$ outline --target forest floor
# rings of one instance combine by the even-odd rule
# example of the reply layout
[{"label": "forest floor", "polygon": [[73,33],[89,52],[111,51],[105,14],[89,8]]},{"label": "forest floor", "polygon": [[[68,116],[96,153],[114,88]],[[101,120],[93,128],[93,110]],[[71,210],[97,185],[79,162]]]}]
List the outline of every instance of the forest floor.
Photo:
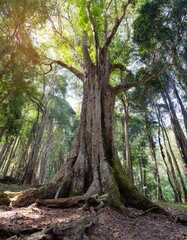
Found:
[{"label": "forest floor", "polygon": [[[58,232],[68,228],[82,221],[85,217],[91,215],[90,211],[84,211],[81,205],[75,208],[60,209],[43,207],[34,205],[26,207],[21,207],[19,208],[7,206],[0,206],[0,239],[7,239],[11,240],[22,239],[32,240],[47,239],[81,240],[85,239],[96,240],[138,240],[187,240],[187,225],[184,223],[171,222],[166,216],[150,212],[145,214],[141,211],[136,209],[128,209],[132,216],[122,215],[113,210],[107,206],[97,211],[94,211],[95,216],[94,225],[90,230],[85,233],[88,235],[81,235],[83,236],[78,238],[68,237],[59,237]],[[172,207],[166,204],[165,208],[175,216],[181,216],[187,222],[187,207],[181,208]],[[56,230],[56,235],[49,235],[51,229],[55,232]],[[1,190],[1,184],[0,186],[0,192]]]}]

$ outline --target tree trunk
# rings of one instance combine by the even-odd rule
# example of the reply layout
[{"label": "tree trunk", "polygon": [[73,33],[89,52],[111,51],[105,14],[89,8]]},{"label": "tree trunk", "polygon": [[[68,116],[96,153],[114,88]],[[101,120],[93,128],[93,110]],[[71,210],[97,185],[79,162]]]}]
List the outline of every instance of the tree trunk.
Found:
[{"label": "tree trunk", "polygon": [[27,162],[29,155],[29,150],[31,147],[34,140],[36,136],[36,133],[38,129],[39,113],[39,107],[37,110],[37,116],[35,122],[33,124],[26,144],[25,144],[23,153],[21,155],[19,163],[17,168],[16,175],[16,179],[19,179],[22,184],[24,181],[24,173],[26,170],[28,162],[27,164]]},{"label": "tree trunk", "polygon": [[16,151],[19,144],[19,141],[21,136],[17,136],[14,140],[11,146],[11,151],[9,148],[10,152],[8,151],[7,157],[3,164],[2,169],[2,175],[5,176],[7,175],[8,171],[9,168],[13,158],[14,158],[15,154]]},{"label": "tree trunk", "polygon": [[151,131],[151,127],[149,123],[148,117],[146,111],[145,114],[145,120],[146,128],[148,139],[150,151],[152,160],[153,170],[154,178],[157,185],[157,200],[163,200],[162,188],[161,187],[160,175],[159,173],[157,161],[155,149],[155,145]]},{"label": "tree trunk", "polygon": [[183,115],[183,120],[186,131],[187,134],[187,112],[183,103],[181,99],[178,91],[176,87],[176,85],[173,79],[171,80],[172,84],[174,91],[174,92],[176,96],[181,109],[182,117]]},{"label": "tree trunk", "polygon": [[[162,95],[163,99],[168,109],[173,129],[177,144],[179,148],[180,153],[184,163],[184,168],[186,177],[187,179],[187,140],[181,127],[177,118],[173,104],[169,95],[166,89]],[[168,99],[168,103],[167,101]]]},{"label": "tree trunk", "polygon": [[35,180],[37,184],[43,184],[45,179],[46,172],[48,163],[48,159],[50,151],[50,148],[52,144],[53,138],[53,126],[54,128],[53,122],[52,122],[49,127],[47,133],[48,131],[48,135],[46,140],[43,144],[43,146],[41,150],[40,151],[39,162],[37,167],[37,171],[36,178]]},{"label": "tree trunk", "polygon": [[182,65],[177,53],[175,52],[174,51],[173,58],[173,62],[174,64],[176,69],[179,73],[182,78],[183,82],[187,88],[187,72]]},{"label": "tree trunk", "polygon": [[172,147],[170,143],[169,137],[165,128],[163,125],[162,119],[161,121],[163,132],[165,135],[168,145],[171,155],[173,161],[179,177],[183,191],[184,195],[184,201],[187,202],[187,190],[182,176],[179,166],[177,162],[177,160],[172,149]]},{"label": "tree trunk", "polygon": [[179,182],[178,181],[175,171],[172,160],[171,156],[167,148],[167,146],[165,138],[165,133],[166,133],[163,128],[163,126],[162,124],[162,129],[161,127],[164,143],[165,149],[167,157],[170,167],[171,173],[173,180],[175,188],[175,195],[177,199],[175,199],[179,202],[182,202],[182,193]]},{"label": "tree trunk", "polygon": [[4,155],[5,157],[8,148],[10,144],[9,145],[8,139],[5,144],[3,146],[0,153],[0,169],[3,163]]},{"label": "tree trunk", "polygon": [[130,182],[124,172],[118,157],[114,142],[114,121],[113,117],[114,111],[115,95],[112,90],[108,85],[102,85],[100,78],[99,80],[95,74],[94,81],[90,81],[88,78],[84,83],[84,90],[82,107],[80,125],[75,144],[70,156],[51,182],[41,188],[37,196],[44,198],[65,197],[81,195],[85,198],[97,193],[102,194],[108,192],[108,204],[113,206],[118,209],[124,210],[124,205],[132,206],[143,209],[148,209],[154,205],[138,191]]},{"label": "tree trunk", "polygon": [[36,173],[35,172],[35,168],[37,163],[39,151],[40,147],[44,132],[47,121],[48,115],[45,111],[45,113],[43,113],[40,125],[38,129],[37,135],[34,143],[33,148],[30,155],[28,165],[23,179],[23,183],[26,184],[35,184],[35,177]]},{"label": "tree trunk", "polygon": [[124,119],[125,141],[125,151],[126,163],[127,163],[126,165],[127,175],[132,183],[133,183],[133,172],[131,156],[130,144],[129,135],[129,112],[128,107],[129,109],[128,103],[127,96],[125,100],[122,98],[121,99],[124,109],[125,115]]},{"label": "tree trunk", "polygon": [[1,168],[3,168],[2,173],[3,171],[2,175],[5,176],[7,175],[10,165],[16,153],[17,147],[18,147],[21,136],[22,135],[20,135],[16,137],[12,145],[12,148],[9,154],[8,153],[8,157],[4,163],[4,166]]},{"label": "tree trunk", "polygon": [[173,184],[170,170],[167,163],[165,154],[164,149],[163,145],[162,147],[161,136],[161,130],[162,126],[160,120],[160,118],[158,118],[159,122],[158,136],[158,140],[161,154],[163,160],[166,167],[166,169],[168,180],[171,186],[171,187],[173,190],[175,198],[175,201],[179,201],[177,199],[179,198],[176,190],[174,185]]},{"label": "tree trunk", "polygon": [[147,176],[146,167],[147,161],[144,156],[141,145],[139,143],[138,148],[139,155],[138,160],[139,165],[140,177],[140,188],[142,193],[146,196],[147,196]]}]

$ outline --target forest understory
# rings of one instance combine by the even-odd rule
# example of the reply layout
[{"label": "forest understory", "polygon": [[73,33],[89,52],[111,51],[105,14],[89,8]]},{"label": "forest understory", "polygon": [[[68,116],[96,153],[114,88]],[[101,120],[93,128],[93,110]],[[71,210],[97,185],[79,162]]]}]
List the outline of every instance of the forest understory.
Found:
[{"label": "forest understory", "polygon": [[[184,205],[175,204],[174,206],[168,203],[162,204],[166,210],[170,213],[173,218],[171,221],[167,216],[149,211],[144,211],[132,208],[128,208],[129,214],[121,214],[106,206],[98,210],[92,206],[87,210],[84,209],[83,204],[80,204],[75,207],[65,208],[51,208],[42,206],[38,206],[35,203],[27,207],[13,207],[4,205],[0,206],[0,217],[1,221],[0,226],[0,239],[7,239],[11,240],[22,239],[34,240],[47,239],[82,240],[86,239],[95,240],[103,240],[107,239],[112,240],[116,239],[121,240],[144,240],[148,239],[153,240],[187,240],[187,207]],[[0,184],[0,188],[1,192],[8,189],[21,190],[22,187],[14,184]]]}]

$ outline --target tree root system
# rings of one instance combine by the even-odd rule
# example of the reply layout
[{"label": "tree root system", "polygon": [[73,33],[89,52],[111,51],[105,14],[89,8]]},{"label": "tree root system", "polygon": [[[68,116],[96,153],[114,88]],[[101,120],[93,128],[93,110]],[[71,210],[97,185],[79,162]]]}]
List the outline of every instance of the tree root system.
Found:
[{"label": "tree root system", "polygon": [[153,212],[156,209],[150,209],[150,211],[143,211],[131,208],[128,208],[128,211],[133,214],[133,218],[129,216],[120,214],[117,212],[106,206],[96,211],[92,206],[86,212],[82,206],[72,208],[61,209],[63,208],[50,208],[34,204],[28,207],[23,207],[19,208],[3,206],[0,207],[0,217],[1,221],[0,226],[0,239],[16,240],[17,239],[31,240],[48,239],[61,239],[68,240],[73,239],[86,240],[115,240],[113,239],[122,240],[158,240],[162,239],[175,240],[185,240],[187,237],[187,229],[184,225],[187,221],[187,212],[183,210],[171,209],[167,209],[167,211],[172,213],[181,218],[177,218],[183,220],[182,224],[171,222],[165,215]]}]

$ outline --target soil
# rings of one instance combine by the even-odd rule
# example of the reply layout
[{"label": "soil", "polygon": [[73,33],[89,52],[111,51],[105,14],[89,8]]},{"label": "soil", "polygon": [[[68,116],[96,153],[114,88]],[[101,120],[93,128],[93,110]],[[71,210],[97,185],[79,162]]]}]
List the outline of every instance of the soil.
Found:
[{"label": "soil", "polygon": [[46,235],[52,226],[59,226],[62,228],[66,228],[66,227],[76,223],[85,217],[85,215],[89,215],[90,211],[84,211],[82,207],[64,209],[50,208],[37,206],[34,204],[28,207],[17,208],[6,206],[0,206],[0,239],[25,239],[29,240],[48,239],[58,239],[71,240],[81,239],[100,240],[137,240],[187,240],[187,226],[185,222],[187,219],[187,211],[171,208],[167,209],[174,215],[183,217],[180,219],[184,219],[184,223],[179,223],[171,222],[166,216],[150,212],[143,215],[141,211],[136,209],[128,209],[133,216],[134,217],[125,216],[118,213],[108,207],[104,207],[96,212],[97,221],[88,233],[79,238],[69,237],[62,237],[60,238],[56,237],[50,238],[50,235]]}]

